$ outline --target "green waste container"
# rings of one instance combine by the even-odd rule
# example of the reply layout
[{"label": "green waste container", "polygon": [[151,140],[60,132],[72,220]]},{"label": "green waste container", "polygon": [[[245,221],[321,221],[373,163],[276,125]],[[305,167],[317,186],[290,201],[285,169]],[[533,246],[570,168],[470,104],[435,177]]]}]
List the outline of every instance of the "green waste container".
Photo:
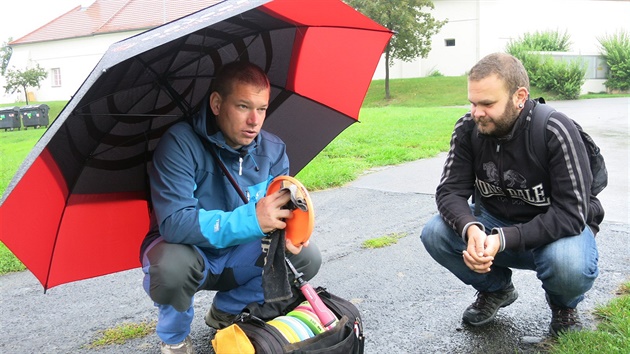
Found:
[{"label": "green waste container", "polygon": [[29,127],[35,127],[36,129],[40,127],[47,127],[49,123],[49,106],[45,104],[41,104],[37,105],[29,105],[20,107],[20,114],[23,126],[25,130]]},{"label": "green waste container", "polygon": [[4,129],[5,131],[12,130],[16,129],[20,131],[21,127],[19,107],[15,106],[13,107],[4,107],[0,108],[0,129]]}]

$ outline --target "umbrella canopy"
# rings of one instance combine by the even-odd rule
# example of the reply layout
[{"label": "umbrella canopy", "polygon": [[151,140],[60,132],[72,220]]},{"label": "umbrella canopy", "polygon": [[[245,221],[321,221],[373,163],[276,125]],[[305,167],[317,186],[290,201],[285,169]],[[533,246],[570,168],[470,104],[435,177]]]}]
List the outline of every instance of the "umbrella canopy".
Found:
[{"label": "umbrella canopy", "polygon": [[56,285],[138,267],[139,246],[149,227],[147,168],[159,138],[171,125],[199,109],[217,69],[223,64],[236,60],[247,60],[257,64],[267,72],[272,86],[270,104],[263,128],[278,135],[286,142],[293,176],[344,129],[357,120],[359,110],[382,52],[393,33],[338,0],[317,0],[233,1],[229,0],[112,45],[86,80],[31,152],[5,192],[0,207],[0,239],[27,267],[47,289]]}]

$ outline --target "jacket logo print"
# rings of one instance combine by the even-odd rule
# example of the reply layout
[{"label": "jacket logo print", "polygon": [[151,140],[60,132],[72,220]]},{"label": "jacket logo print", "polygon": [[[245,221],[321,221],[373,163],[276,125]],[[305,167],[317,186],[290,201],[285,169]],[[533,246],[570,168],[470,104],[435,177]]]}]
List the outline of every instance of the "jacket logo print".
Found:
[{"label": "jacket logo print", "polygon": [[507,188],[501,188],[501,182],[498,178],[499,174],[498,169],[493,162],[483,163],[483,168],[486,175],[486,180],[477,179],[475,183],[478,190],[482,197],[486,198],[493,197],[501,197],[506,196],[514,200],[521,200],[526,203],[539,207],[551,205],[550,198],[547,197],[542,183],[529,188],[528,189],[526,177],[514,170],[509,170],[503,173],[503,180]]},{"label": "jacket logo print", "polygon": [[506,188],[511,198],[523,200],[525,202],[535,206],[550,206],[550,198],[546,197],[544,189],[542,183],[537,185],[530,188],[516,189],[510,188]]},{"label": "jacket logo print", "polygon": [[527,187],[526,183],[527,181],[524,176],[523,176],[519,173],[513,170],[509,170],[505,172],[503,177],[508,187],[513,187],[517,184],[518,184],[520,188],[525,188]]},{"label": "jacket logo print", "polygon": [[487,181],[490,182],[498,183],[499,182],[499,178],[498,169],[494,163],[495,162],[486,162],[488,163],[483,163],[483,168],[485,172],[487,177]]}]

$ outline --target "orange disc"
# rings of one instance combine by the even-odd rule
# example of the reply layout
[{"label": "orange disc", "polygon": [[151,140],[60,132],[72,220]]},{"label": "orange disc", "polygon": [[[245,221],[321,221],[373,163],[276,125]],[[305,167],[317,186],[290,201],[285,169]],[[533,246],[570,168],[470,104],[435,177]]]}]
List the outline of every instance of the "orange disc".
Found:
[{"label": "orange disc", "polygon": [[267,189],[267,195],[274,193],[283,188],[289,188],[290,185],[294,185],[297,187],[298,191],[306,205],[306,212],[299,208],[297,208],[292,211],[293,217],[289,219],[285,220],[287,225],[285,229],[285,237],[291,241],[295,246],[299,246],[308,241],[312,233],[314,226],[314,212],[311,200],[307,190],[298,180],[290,176],[278,176],[272,180]]}]

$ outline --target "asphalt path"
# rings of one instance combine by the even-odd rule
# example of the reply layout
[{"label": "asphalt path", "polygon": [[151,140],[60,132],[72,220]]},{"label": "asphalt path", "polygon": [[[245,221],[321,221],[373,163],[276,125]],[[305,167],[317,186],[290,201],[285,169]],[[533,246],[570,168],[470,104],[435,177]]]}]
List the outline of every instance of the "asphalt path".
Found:
[{"label": "asphalt path", "polygon": [[[430,217],[436,214],[434,191],[440,176],[444,153],[434,158],[368,171],[357,180],[343,187],[311,193],[316,214],[316,223],[312,238],[322,250],[324,263],[320,272],[311,282],[314,286],[323,286],[333,293],[353,301],[362,313],[366,338],[365,353],[532,353],[545,351],[550,315],[540,283],[533,272],[516,270],[513,279],[520,296],[515,303],[501,310],[493,323],[481,328],[472,328],[461,323],[461,313],[475,298],[474,290],[464,285],[429,257],[419,239],[422,227]],[[156,320],[157,311],[142,289],[142,273],[140,268],[59,286],[46,291],[29,271],[0,276],[0,353],[159,353],[159,340],[154,334],[119,345],[112,345],[96,349],[88,347],[104,330],[124,323]],[[597,239],[600,258],[600,275],[579,308],[582,319],[591,329],[596,326],[593,309],[610,301],[621,284],[630,280],[629,194],[628,189],[630,98],[547,102],[580,123],[595,139],[602,149],[609,172],[609,185],[600,195],[607,214]],[[196,297],[192,336],[197,353],[213,353],[210,340],[214,332],[205,325],[203,317],[211,303],[214,292],[200,292]],[[395,244],[381,249],[364,249],[361,242],[389,234],[405,235]]]}]

